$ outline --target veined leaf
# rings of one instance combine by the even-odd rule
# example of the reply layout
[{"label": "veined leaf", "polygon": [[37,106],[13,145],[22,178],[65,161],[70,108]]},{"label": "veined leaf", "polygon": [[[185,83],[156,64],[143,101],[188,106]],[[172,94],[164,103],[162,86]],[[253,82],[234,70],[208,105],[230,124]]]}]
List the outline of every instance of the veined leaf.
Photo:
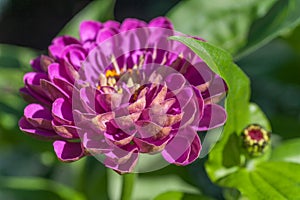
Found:
[{"label": "veined leaf", "polygon": [[282,162],[263,162],[256,165],[250,165],[245,168],[241,168],[236,172],[220,180],[219,184],[223,186],[229,187],[236,188],[240,191],[242,195],[247,197],[250,199],[276,199],[280,200],[293,199],[299,199],[300,193],[300,173],[294,173],[300,171],[300,165],[298,164]]}]

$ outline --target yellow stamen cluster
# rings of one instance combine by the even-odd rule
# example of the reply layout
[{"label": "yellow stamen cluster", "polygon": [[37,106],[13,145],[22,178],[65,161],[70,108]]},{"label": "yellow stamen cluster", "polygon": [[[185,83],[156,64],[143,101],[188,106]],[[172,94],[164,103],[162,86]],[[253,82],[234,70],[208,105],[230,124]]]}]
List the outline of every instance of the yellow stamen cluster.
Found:
[{"label": "yellow stamen cluster", "polygon": [[115,71],[117,70],[113,69],[111,70],[107,70],[105,75],[107,78],[110,77],[115,77],[120,75]]},{"label": "yellow stamen cluster", "polygon": [[[121,77],[124,78],[123,81],[126,81],[126,85],[130,88],[134,88],[137,89],[140,87],[139,82],[139,69],[142,68],[145,62],[145,56],[140,54],[138,63],[137,63],[131,68],[127,68],[126,63],[125,65],[120,67],[117,62],[117,59],[113,56],[111,57],[111,61],[113,68],[106,70],[105,73],[99,75],[99,82],[96,88],[100,90],[102,86],[108,86],[112,87],[116,89],[116,91],[121,92],[122,88],[117,87],[117,83]],[[154,50],[152,56],[152,60],[156,59],[157,54],[156,50]],[[165,54],[161,64],[165,64],[167,60],[166,56]],[[127,74],[125,77],[122,75]]]}]

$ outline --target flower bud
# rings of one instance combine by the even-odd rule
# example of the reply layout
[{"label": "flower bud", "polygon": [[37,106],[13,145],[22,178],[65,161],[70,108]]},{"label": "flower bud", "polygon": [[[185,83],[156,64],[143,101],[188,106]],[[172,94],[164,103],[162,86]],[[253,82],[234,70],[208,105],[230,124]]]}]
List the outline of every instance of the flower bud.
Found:
[{"label": "flower bud", "polygon": [[259,156],[263,154],[269,145],[270,144],[270,140],[271,134],[261,126],[256,124],[251,124],[244,129],[242,133],[243,143],[243,145],[247,152],[252,156]]}]

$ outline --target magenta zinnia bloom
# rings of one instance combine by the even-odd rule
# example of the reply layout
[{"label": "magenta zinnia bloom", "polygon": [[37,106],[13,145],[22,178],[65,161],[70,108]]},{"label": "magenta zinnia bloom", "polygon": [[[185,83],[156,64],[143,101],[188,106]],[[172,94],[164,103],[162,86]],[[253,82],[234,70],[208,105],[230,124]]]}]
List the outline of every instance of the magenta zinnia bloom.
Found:
[{"label": "magenta zinnia bloom", "polygon": [[226,114],[223,108],[216,104],[224,95],[226,91],[226,86],[221,78],[212,72],[200,58],[196,56],[186,47],[180,43],[168,40],[169,36],[174,35],[173,26],[169,20],[163,17],[159,17],[148,23],[135,19],[127,19],[121,24],[115,21],[108,21],[104,23],[93,21],[84,21],[80,26],[80,40],[66,35],[55,38],[49,48],[49,56],[43,55],[30,62],[34,71],[24,75],[25,87],[20,90],[24,98],[31,103],[25,109],[19,124],[21,130],[36,137],[53,141],[54,150],[58,158],[63,161],[75,161],[87,155],[100,156],[106,166],[121,173],[132,172],[138,161],[140,154],[160,154],[169,163],[180,165],[188,165],[197,159],[201,150],[201,144],[197,131],[206,131],[223,125],[226,120]]}]

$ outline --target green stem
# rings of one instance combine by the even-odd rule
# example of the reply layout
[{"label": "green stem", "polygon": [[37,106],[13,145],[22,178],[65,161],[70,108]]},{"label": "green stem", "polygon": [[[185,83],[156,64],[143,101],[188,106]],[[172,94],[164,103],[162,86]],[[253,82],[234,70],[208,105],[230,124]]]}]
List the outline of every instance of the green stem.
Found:
[{"label": "green stem", "polygon": [[78,191],[83,192],[85,191],[86,179],[87,174],[88,158],[84,158],[76,163],[77,165],[74,166],[76,171],[77,176],[76,183],[75,187]]},{"label": "green stem", "polygon": [[129,173],[131,174],[126,174],[122,175],[122,185],[121,200],[130,200],[132,199],[132,195],[134,186],[134,182],[136,178],[136,174],[134,173]]}]

